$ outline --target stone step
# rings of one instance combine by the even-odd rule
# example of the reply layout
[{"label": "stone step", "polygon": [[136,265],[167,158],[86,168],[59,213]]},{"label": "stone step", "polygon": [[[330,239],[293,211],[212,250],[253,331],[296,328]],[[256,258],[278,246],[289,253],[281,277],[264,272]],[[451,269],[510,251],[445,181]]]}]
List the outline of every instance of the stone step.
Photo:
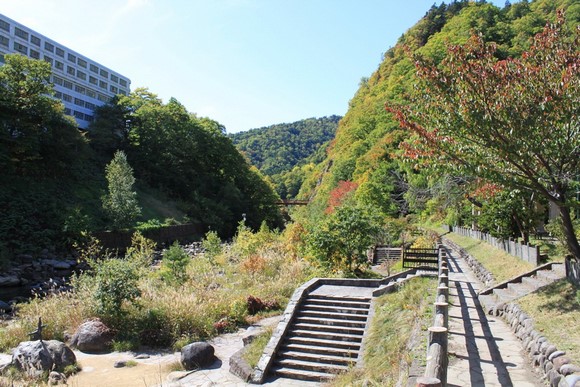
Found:
[{"label": "stone step", "polygon": [[319,323],[304,323],[298,322],[293,324],[293,328],[300,330],[307,330],[319,332],[329,332],[362,336],[364,333],[364,328],[349,327],[341,326],[326,325]]},{"label": "stone step", "polygon": [[340,319],[354,321],[366,322],[369,317],[365,314],[339,313],[335,312],[329,312],[306,310],[301,310],[298,314],[299,317],[309,317],[323,319],[329,318],[334,319]]},{"label": "stone step", "polygon": [[334,302],[338,302],[345,301],[343,302],[365,303],[370,304],[371,300],[371,298],[365,297],[336,297],[324,295],[310,294],[309,293],[308,298],[308,299],[315,300],[320,300]]},{"label": "stone step", "polygon": [[546,282],[552,282],[560,279],[564,277],[563,276],[551,270],[541,270],[537,272],[536,273],[537,278],[544,280]]},{"label": "stone step", "polygon": [[367,310],[370,308],[370,302],[362,301],[351,301],[339,299],[328,299],[312,298],[310,295],[303,303],[308,304],[324,306],[334,306],[344,308],[364,309]]},{"label": "stone step", "polygon": [[275,374],[280,377],[308,381],[326,382],[332,380],[336,375],[324,372],[309,371],[290,368],[280,366],[273,369]]},{"label": "stone step", "polygon": [[357,321],[335,318],[323,318],[303,316],[296,316],[295,324],[305,324],[326,325],[340,327],[365,328],[366,324],[366,320],[364,321]]},{"label": "stone step", "polygon": [[304,336],[291,336],[286,339],[286,343],[289,345],[297,345],[306,346],[310,348],[317,348],[315,347],[325,348],[330,351],[334,349],[346,351],[354,351],[358,352],[361,346],[360,341],[346,341],[340,339],[336,340],[325,338],[312,337]]},{"label": "stone step", "polygon": [[276,364],[286,368],[298,369],[299,370],[313,371],[331,374],[335,374],[349,370],[349,366],[345,365],[322,363],[302,360],[292,359],[277,359]]},{"label": "stone step", "polygon": [[549,283],[544,280],[537,277],[523,277],[522,279],[522,283],[524,283],[528,286],[532,287],[535,289],[546,285]]},{"label": "stone step", "polygon": [[340,332],[329,332],[317,331],[298,329],[292,329],[289,333],[289,335],[294,336],[307,337],[317,339],[337,341],[351,342],[360,343],[362,340],[362,336],[359,334],[348,334]]},{"label": "stone step", "polygon": [[306,352],[316,354],[338,356],[351,359],[356,360],[360,346],[352,346],[352,349],[344,348],[338,348],[324,345],[324,343],[309,343],[308,345],[291,343],[286,343],[282,346],[282,350],[287,351],[293,351]]},{"label": "stone step", "polygon": [[507,303],[515,299],[515,297],[509,290],[505,289],[494,289],[493,292],[496,297],[497,297],[498,301],[503,303]]},{"label": "stone step", "polygon": [[298,351],[283,351],[278,354],[279,355],[278,359],[288,359],[304,361],[315,363],[320,363],[346,366],[353,365],[357,360],[348,357],[323,354],[313,353]]},{"label": "stone step", "polygon": [[319,311],[335,313],[352,314],[368,315],[368,308],[357,308],[338,306],[324,305],[318,304],[314,304],[308,301],[301,306],[301,310],[306,311]]}]

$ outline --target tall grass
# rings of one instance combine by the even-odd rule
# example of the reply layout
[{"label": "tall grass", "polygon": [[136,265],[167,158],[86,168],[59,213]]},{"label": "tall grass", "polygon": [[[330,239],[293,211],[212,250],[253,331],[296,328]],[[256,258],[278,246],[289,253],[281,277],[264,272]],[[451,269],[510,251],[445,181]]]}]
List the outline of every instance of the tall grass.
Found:
[{"label": "tall grass", "polygon": [[[64,339],[67,334],[71,335],[83,321],[95,317],[100,318],[118,332],[116,340],[130,342],[134,346],[143,344],[160,347],[179,346],[189,341],[209,338],[227,329],[234,329],[254,317],[249,315],[246,306],[248,295],[276,303],[283,309],[295,288],[316,274],[307,263],[299,259],[286,259],[286,236],[264,229],[254,233],[245,228],[237,236],[234,245],[216,257],[206,258],[202,255],[194,257],[188,262],[182,284],[164,280],[158,273],[164,271],[144,268],[139,269],[138,287],[140,296],[134,300],[126,300],[121,306],[121,313],[114,316],[100,314],[96,297],[97,281],[91,274],[87,273],[72,281],[74,291],[41,298],[19,305],[16,320],[0,328],[0,351],[7,351],[28,338],[27,333],[33,331],[40,315],[47,327],[44,331],[44,339]],[[131,256],[122,262],[148,262],[134,252],[143,251],[151,253],[148,249],[133,248]]]},{"label": "tall grass", "polygon": [[416,356],[425,357],[425,351],[414,351],[407,347],[414,332],[419,332],[423,337],[418,340],[424,342],[426,338],[426,328],[431,325],[432,313],[432,302],[435,296],[436,280],[429,278],[418,278],[405,283],[397,292],[385,295],[377,299],[375,306],[375,312],[368,336],[365,340],[366,345],[363,356],[364,363],[362,368],[357,368],[339,376],[332,382],[332,386],[396,386],[402,371],[402,365],[410,366]]}]

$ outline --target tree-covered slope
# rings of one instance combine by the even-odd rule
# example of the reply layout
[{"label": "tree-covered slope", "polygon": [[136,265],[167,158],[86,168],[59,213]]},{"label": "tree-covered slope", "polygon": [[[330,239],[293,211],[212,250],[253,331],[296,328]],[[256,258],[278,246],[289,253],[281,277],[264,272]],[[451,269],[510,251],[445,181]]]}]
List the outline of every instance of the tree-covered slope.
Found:
[{"label": "tree-covered slope", "polygon": [[279,194],[283,198],[291,198],[296,196],[306,174],[312,169],[314,165],[322,161],[326,157],[325,150],[329,141],[333,139],[341,117],[335,115],[327,117],[306,119],[291,123],[284,123],[237,133],[229,135],[236,147],[263,173],[269,176]]},{"label": "tree-covered slope", "polygon": [[411,133],[402,129],[392,115],[385,110],[385,104],[402,102],[413,93],[417,80],[412,55],[420,55],[437,63],[444,58],[447,44],[464,44],[473,33],[480,34],[486,42],[495,42],[499,48],[497,55],[501,58],[519,55],[530,46],[530,39],[543,28],[546,22],[556,20],[556,9],[564,9],[569,26],[576,26],[580,18],[580,4],[572,0],[539,0],[507,4],[503,9],[484,2],[457,1],[447,5],[433,6],[421,20],[401,36],[396,45],[388,50],[377,70],[367,78],[363,78],[358,90],[350,102],[348,111],[340,122],[335,138],[329,146],[327,158],[313,169],[302,185],[300,196],[314,195],[314,200],[310,207],[310,220],[320,219],[328,207],[334,190],[338,189],[341,181],[352,182],[350,195],[354,197],[356,202],[373,208],[386,216],[396,216],[425,209],[426,200],[414,202],[411,190],[420,191],[440,176],[422,172],[413,161],[403,157],[400,145],[411,137]]},{"label": "tree-covered slope", "polygon": [[249,158],[252,164],[259,168],[265,175],[272,175],[291,170],[295,166],[318,150],[320,146],[333,138],[341,116],[334,115],[329,117],[311,118],[289,123],[278,124],[229,135],[236,147]]}]

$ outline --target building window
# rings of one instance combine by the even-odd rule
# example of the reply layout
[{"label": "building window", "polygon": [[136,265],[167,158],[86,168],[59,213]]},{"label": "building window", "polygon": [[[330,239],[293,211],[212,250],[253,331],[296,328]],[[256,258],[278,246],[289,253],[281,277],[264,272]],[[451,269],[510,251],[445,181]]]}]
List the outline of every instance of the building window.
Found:
[{"label": "building window", "polygon": [[7,32],[10,32],[10,24],[3,20],[0,20],[0,29],[1,29]]},{"label": "building window", "polygon": [[90,64],[90,71],[91,71],[98,74],[99,70],[97,66],[93,64]]},{"label": "building window", "polygon": [[38,47],[40,47],[41,43],[40,38],[36,37],[38,36],[31,35],[30,40],[30,42]]},{"label": "building window", "polygon": [[94,110],[96,109],[96,105],[92,103],[88,102],[85,102],[85,107],[88,109]]},{"label": "building window", "polygon": [[57,60],[55,62],[55,68],[62,71],[63,69],[64,71],[64,64],[61,62]]},{"label": "building window", "polygon": [[65,93],[62,94],[62,99],[67,102],[72,102],[73,99],[72,96]]},{"label": "building window", "polygon": [[25,46],[17,42],[14,42],[14,50],[25,55],[28,55],[28,48]]},{"label": "building window", "polygon": [[75,74],[75,68],[71,66],[67,66],[67,73],[70,75],[74,76]]},{"label": "building window", "polygon": [[74,116],[79,119],[84,120],[84,113],[80,112],[75,110],[74,112]]},{"label": "building window", "polygon": [[9,38],[6,37],[2,35],[0,35],[0,45],[5,46],[3,47],[9,48]]},{"label": "building window", "polygon": [[40,59],[40,54],[39,52],[32,49],[30,49],[30,57],[36,59]]},{"label": "building window", "polygon": [[55,97],[59,99],[62,99],[63,94],[61,92],[57,91],[55,93]]},{"label": "building window", "polygon": [[75,91],[79,93],[84,95],[85,93],[86,95],[86,89],[84,87],[77,85],[75,85]]},{"label": "building window", "polygon": [[95,77],[91,76],[89,76],[89,83],[96,85],[98,84],[97,79]]},{"label": "building window", "polygon": [[54,84],[62,86],[63,84],[63,79],[59,77],[54,76],[53,78],[53,82]]},{"label": "building window", "polygon": [[56,55],[57,55],[64,58],[64,50],[58,47],[56,47]]},{"label": "building window", "polygon": [[119,93],[118,92],[118,88],[112,85],[110,85],[110,91],[115,94]]},{"label": "building window", "polygon": [[44,61],[45,61],[51,64],[52,66],[53,62],[53,58],[50,57],[46,55],[44,55]]},{"label": "building window", "polygon": [[82,107],[85,107],[85,103],[82,99],[76,98],[74,100],[74,104]]},{"label": "building window", "polygon": [[15,35],[25,40],[28,40],[29,36],[29,34],[25,31],[17,27],[15,27]]},{"label": "building window", "polygon": [[124,86],[122,87],[127,87],[127,81],[124,79],[120,79],[120,85]]},{"label": "building window", "polygon": [[97,96],[95,92],[89,89],[87,89],[86,94],[89,97],[95,99],[97,98]]},{"label": "building window", "polygon": [[72,90],[73,88],[73,83],[69,81],[65,80],[64,79],[63,86],[66,88]]},{"label": "building window", "polygon": [[77,77],[83,80],[86,80],[86,73],[85,73],[81,71],[77,70]]},{"label": "building window", "polygon": [[98,94],[98,99],[102,102],[106,103],[109,102],[110,98],[107,96],[102,94]]},{"label": "building window", "polygon": [[93,116],[88,114],[84,114],[84,120],[86,121],[91,122],[95,119],[94,118]]},{"label": "building window", "polygon": [[100,70],[100,75],[106,78],[108,78],[108,74],[109,75],[107,71],[103,69]]},{"label": "building window", "polygon": [[120,88],[119,94],[126,95],[127,95],[127,92],[125,90],[121,89]]},{"label": "building window", "polygon": [[49,51],[50,52],[54,52],[54,45],[48,42],[45,42],[44,46],[45,50]]},{"label": "building window", "polygon": [[76,56],[74,55],[69,53],[67,57],[69,61],[70,61],[74,63],[76,63]]},{"label": "building window", "polygon": [[117,83],[119,82],[119,78],[115,75],[113,74],[112,73],[110,78],[113,82]]},{"label": "building window", "polygon": [[0,63],[5,63],[5,59],[3,54],[0,53]]},{"label": "building window", "polygon": [[77,63],[80,66],[84,68],[88,67],[87,66],[87,62],[84,60],[80,58],[78,58]]},{"label": "building window", "polygon": [[107,90],[108,85],[107,83],[103,81],[99,81],[99,87],[103,89]]}]

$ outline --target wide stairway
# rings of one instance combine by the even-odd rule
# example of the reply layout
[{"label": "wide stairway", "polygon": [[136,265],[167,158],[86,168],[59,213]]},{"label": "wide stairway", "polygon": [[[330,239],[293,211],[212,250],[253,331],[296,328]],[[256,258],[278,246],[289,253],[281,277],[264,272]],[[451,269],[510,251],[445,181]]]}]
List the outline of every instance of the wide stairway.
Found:
[{"label": "wide stairway", "polygon": [[336,374],[347,370],[355,364],[360,351],[365,328],[369,315],[371,298],[350,297],[310,294],[301,304],[299,311],[292,321],[288,332],[276,357],[273,372],[280,377],[314,381],[327,381],[332,379]]}]

